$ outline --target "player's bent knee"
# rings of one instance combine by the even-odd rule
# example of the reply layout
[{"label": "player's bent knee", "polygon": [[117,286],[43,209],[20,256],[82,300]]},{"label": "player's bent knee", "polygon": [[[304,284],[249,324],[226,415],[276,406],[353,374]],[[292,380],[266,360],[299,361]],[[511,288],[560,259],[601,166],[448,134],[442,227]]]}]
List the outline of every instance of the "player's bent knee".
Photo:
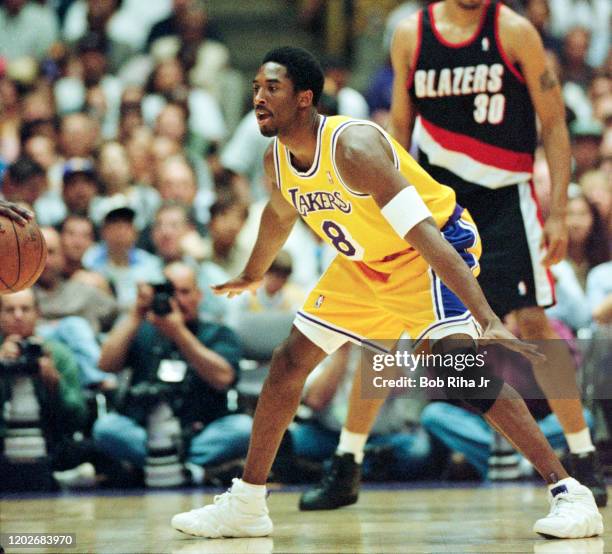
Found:
[{"label": "player's bent knee", "polygon": [[300,357],[292,353],[290,343],[286,340],[274,350],[268,378],[272,380],[281,379],[285,381],[293,376],[302,376],[306,377],[309,372],[309,368],[303,363],[301,363]]}]

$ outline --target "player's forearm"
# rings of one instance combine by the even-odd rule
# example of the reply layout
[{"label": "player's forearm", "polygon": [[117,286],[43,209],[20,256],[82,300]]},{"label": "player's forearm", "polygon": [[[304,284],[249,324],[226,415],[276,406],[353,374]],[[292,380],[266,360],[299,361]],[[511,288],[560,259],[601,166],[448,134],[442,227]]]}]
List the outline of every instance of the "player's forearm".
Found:
[{"label": "player's forearm", "polygon": [[442,253],[435,252],[430,263],[433,269],[441,279],[462,301],[483,328],[487,327],[491,323],[499,319],[490,307],[476,279],[464,261],[451,246],[447,244],[446,254],[441,257]]},{"label": "player's forearm", "polygon": [[226,359],[212,350],[203,345],[193,333],[187,328],[183,326],[176,335],[172,337],[181,354],[185,359],[197,372],[200,377],[212,387],[218,390],[226,390],[233,382],[235,378],[235,371]]},{"label": "player's forearm", "polygon": [[137,332],[140,322],[136,316],[131,313],[119,322],[111,332],[102,347],[98,367],[105,372],[118,372],[123,369],[126,361],[130,345]]},{"label": "player's forearm", "polygon": [[295,218],[290,221],[284,220],[268,205],[264,210],[261,219],[257,239],[249,259],[243,271],[243,275],[255,280],[260,280],[269,268],[289,236],[295,222]]},{"label": "player's forearm", "polygon": [[564,121],[560,120],[548,125],[543,125],[542,130],[542,138],[551,177],[551,201],[550,214],[565,217],[567,201],[567,190],[571,175],[571,150],[568,132]]},{"label": "player's forearm", "polygon": [[413,247],[417,249],[440,279],[454,292],[469,310],[483,328],[499,319],[489,305],[476,279],[464,261],[450,244],[443,238],[433,220],[428,220],[419,224],[409,231],[405,238]]}]

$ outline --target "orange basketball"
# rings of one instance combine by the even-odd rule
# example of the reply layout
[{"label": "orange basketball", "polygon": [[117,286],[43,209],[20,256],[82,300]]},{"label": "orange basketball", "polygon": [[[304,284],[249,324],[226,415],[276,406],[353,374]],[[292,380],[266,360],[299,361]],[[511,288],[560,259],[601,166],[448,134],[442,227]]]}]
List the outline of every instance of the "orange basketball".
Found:
[{"label": "orange basketball", "polygon": [[22,226],[5,217],[0,215],[0,294],[7,294],[20,291],[33,285],[39,277],[45,266],[47,251],[46,243],[38,226],[33,220]]}]

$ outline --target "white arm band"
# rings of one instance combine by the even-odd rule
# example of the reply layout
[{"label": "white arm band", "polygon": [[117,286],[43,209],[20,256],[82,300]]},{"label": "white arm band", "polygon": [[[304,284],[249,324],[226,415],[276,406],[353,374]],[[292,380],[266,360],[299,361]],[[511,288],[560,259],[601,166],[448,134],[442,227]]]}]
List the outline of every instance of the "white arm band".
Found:
[{"label": "white arm band", "polygon": [[381,210],[382,214],[390,224],[400,237],[404,238],[408,231],[425,219],[432,216],[430,211],[418,193],[414,186],[409,186],[403,189],[386,204]]}]

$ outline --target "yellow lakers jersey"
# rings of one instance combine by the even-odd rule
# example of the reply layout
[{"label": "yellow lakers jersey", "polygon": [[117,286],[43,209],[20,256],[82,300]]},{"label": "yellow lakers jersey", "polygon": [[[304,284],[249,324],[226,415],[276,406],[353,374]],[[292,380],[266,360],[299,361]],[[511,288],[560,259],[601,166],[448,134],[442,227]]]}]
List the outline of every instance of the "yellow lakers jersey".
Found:
[{"label": "yellow lakers jersey", "polygon": [[337,170],[335,162],[335,150],[341,131],[352,125],[369,125],[378,128],[391,146],[395,165],[409,183],[415,187],[441,229],[451,215],[456,205],[455,192],[450,188],[442,185],[429,176],[405,150],[393,138],[372,122],[340,116],[328,117],[321,116],[314,162],[309,171],[301,172],[293,167],[289,150],[276,138],[274,146],[274,160],[276,169],[277,183],[284,197],[298,212],[314,232],[341,254],[352,260],[363,262],[375,270],[384,271],[390,268],[388,262],[410,249],[409,244],[398,235],[384,217],[379,207],[370,195],[353,191],[346,186]]}]

